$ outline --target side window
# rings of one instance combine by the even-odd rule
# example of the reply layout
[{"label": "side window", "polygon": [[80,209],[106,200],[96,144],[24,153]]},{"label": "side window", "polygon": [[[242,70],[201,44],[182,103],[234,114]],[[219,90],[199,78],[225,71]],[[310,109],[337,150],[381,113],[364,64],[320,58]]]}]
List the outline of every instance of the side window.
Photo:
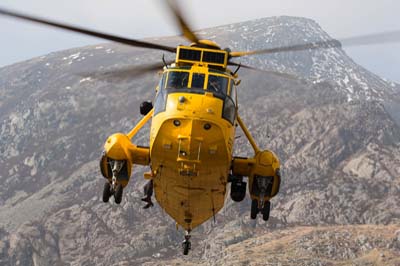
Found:
[{"label": "side window", "polygon": [[165,82],[166,78],[166,74],[165,73],[161,79],[160,79],[158,92],[157,92],[154,103],[154,115],[156,115],[161,112],[165,111],[166,107],[166,103],[167,95],[166,91],[164,87]]},{"label": "side window", "polygon": [[235,119],[236,113],[236,109],[235,105],[230,97],[226,97],[224,102],[223,113],[222,115],[224,119],[228,120],[231,124],[233,124]]},{"label": "side window", "polygon": [[192,77],[192,81],[191,88],[203,89],[204,85],[205,78],[205,74],[195,73],[193,73]]},{"label": "side window", "polygon": [[165,89],[163,87],[161,90],[160,88],[156,96],[154,103],[154,115],[156,115],[161,112],[165,111],[166,107],[167,93]]},{"label": "side window", "polygon": [[236,105],[237,96],[236,87],[235,85],[234,87],[234,80],[230,80],[230,96],[235,104]]},{"label": "side window", "polygon": [[163,89],[165,85],[165,82],[167,74],[165,72],[159,82],[159,89]]},{"label": "side window", "polygon": [[176,72],[170,71],[168,74],[168,79],[167,83],[166,88],[173,89],[177,89],[186,88],[188,87],[189,73],[190,72]]},{"label": "side window", "polygon": [[208,79],[207,90],[214,93],[217,93],[225,95],[227,94],[228,79],[224,77],[212,75],[209,75]]}]

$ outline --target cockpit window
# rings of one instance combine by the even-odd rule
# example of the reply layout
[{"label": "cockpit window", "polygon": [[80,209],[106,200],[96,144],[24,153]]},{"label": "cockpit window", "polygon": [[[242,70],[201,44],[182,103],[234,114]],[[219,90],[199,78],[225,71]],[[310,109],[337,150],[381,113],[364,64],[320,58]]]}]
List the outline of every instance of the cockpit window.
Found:
[{"label": "cockpit window", "polygon": [[168,78],[166,88],[177,89],[186,88],[188,87],[189,73],[190,72],[176,72],[170,71],[168,75]]},{"label": "cockpit window", "polygon": [[224,77],[212,75],[209,75],[208,81],[207,90],[211,92],[226,95],[227,91],[228,81],[228,79]]},{"label": "cockpit window", "polygon": [[236,93],[237,95],[236,91],[236,87],[234,85],[234,80],[231,80],[230,85],[230,95],[231,99],[234,101],[235,105],[236,103],[237,98]]},{"label": "cockpit window", "polygon": [[195,73],[193,73],[192,77],[192,81],[191,88],[203,89],[204,85],[205,78],[205,74]]},{"label": "cockpit window", "polygon": [[165,72],[159,82],[159,87],[158,85],[159,89],[163,89],[165,84],[166,76],[167,76]]}]

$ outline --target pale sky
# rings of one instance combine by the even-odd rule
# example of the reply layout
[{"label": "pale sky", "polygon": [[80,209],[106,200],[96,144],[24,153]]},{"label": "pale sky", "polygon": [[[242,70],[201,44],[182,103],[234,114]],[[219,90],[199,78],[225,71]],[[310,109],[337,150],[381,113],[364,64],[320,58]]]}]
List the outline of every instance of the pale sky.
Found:
[{"label": "pale sky", "polygon": [[[307,17],[316,20],[328,34],[335,38],[341,38],[385,31],[400,30],[400,21],[397,16],[400,9],[400,1],[394,0],[337,0],[333,1],[315,0],[281,0],[277,1],[263,0],[187,0],[179,2],[190,24],[194,29],[198,29],[265,17],[285,15]],[[163,0],[37,0],[33,1],[23,0],[3,0],[0,4],[1,8],[7,8],[67,23],[136,39],[161,36],[176,35],[178,30]],[[6,65],[59,50],[104,42],[104,40],[85,37],[79,34],[69,33],[44,26],[39,26],[29,23],[0,17],[0,66]],[[346,51],[356,62],[382,77],[400,82],[400,44],[388,44],[363,47],[357,47],[347,48]]]}]

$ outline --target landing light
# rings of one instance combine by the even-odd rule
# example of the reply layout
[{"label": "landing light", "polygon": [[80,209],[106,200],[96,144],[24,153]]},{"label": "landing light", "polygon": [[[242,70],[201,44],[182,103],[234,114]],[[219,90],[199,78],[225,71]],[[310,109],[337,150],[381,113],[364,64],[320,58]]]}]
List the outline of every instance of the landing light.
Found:
[{"label": "landing light", "polygon": [[204,125],[204,129],[207,130],[209,130],[211,127],[211,125],[207,123]]},{"label": "landing light", "polygon": [[173,123],[176,127],[180,126],[181,124],[182,123],[178,120],[174,120]]}]

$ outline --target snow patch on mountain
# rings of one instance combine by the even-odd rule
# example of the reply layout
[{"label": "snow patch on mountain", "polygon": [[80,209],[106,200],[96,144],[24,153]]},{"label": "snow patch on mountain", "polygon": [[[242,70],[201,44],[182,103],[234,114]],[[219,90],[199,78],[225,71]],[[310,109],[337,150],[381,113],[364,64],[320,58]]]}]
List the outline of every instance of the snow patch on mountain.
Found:
[{"label": "snow patch on mountain", "polygon": [[[377,100],[381,101],[389,94],[393,93],[393,89],[396,85],[392,82],[388,82],[373,74],[355,63],[345,52],[341,47],[324,49],[311,49],[302,51],[286,52],[246,57],[241,58],[236,61],[266,70],[279,71],[295,75],[315,83],[327,82],[335,85],[335,89],[344,93],[349,101],[356,100]],[[332,40],[330,36],[314,21],[310,19],[295,17],[280,16],[255,20],[236,24],[227,25],[200,31],[204,37],[217,36],[215,40],[226,45],[232,49],[241,51],[283,47],[302,44]]]}]

